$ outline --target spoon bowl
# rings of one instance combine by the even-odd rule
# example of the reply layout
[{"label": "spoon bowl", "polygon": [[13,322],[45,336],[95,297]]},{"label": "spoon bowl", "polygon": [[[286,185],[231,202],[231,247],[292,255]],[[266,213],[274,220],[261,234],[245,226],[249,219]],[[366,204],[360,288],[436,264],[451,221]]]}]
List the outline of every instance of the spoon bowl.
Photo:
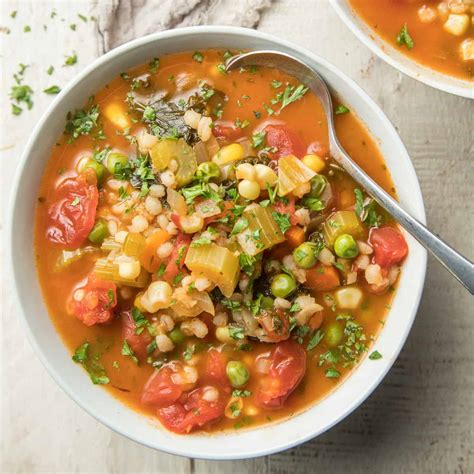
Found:
[{"label": "spoon bowl", "polygon": [[470,293],[474,295],[474,264],[443,241],[402,208],[399,203],[386,192],[355,163],[345,151],[338,139],[335,130],[333,106],[330,91],[324,80],[318,73],[303,62],[288,54],[277,51],[265,50],[267,51],[256,51],[234,56],[226,62],[226,71],[242,67],[255,66],[271,67],[285,72],[295,77],[308,87],[320,100],[326,115],[329,134],[329,146],[331,155],[346,172],[358,183],[408,232],[422,245],[434,255],[440,262]]}]

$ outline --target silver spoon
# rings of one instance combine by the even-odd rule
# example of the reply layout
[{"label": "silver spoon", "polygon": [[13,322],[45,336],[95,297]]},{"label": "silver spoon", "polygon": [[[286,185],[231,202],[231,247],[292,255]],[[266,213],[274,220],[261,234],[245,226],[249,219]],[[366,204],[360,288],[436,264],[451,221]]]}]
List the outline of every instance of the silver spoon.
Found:
[{"label": "silver spoon", "polygon": [[278,69],[295,77],[307,86],[319,99],[324,109],[327,118],[329,134],[330,150],[332,156],[345,171],[357,182],[393,217],[414,237],[427,249],[451,272],[454,277],[468,289],[470,293],[474,295],[474,264],[468,260],[427,229],[423,224],[409,214],[387,193],[360,168],[346,153],[338,140],[335,132],[332,100],[327,85],[318,73],[299,60],[289,55],[276,51],[256,51],[235,56],[229,59],[226,64],[226,70],[250,66],[264,66]]}]

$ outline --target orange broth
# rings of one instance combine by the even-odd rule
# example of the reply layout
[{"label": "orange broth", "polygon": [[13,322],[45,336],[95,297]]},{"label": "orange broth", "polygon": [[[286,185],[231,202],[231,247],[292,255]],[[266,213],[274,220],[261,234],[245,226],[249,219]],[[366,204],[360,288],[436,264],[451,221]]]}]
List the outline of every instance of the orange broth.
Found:
[{"label": "orange broth", "polygon": [[[82,285],[93,268],[97,255],[91,253],[61,272],[54,269],[62,248],[49,242],[45,235],[47,209],[57,184],[66,177],[76,175],[76,165],[83,154],[89,154],[97,146],[107,146],[126,153],[132,151],[132,146],[125,137],[117,134],[113,125],[104,118],[103,123],[106,140],[98,142],[87,136],[82,136],[70,145],[66,136],[60,137],[47,163],[40,187],[35,226],[35,238],[38,275],[52,322],[71,353],[85,341],[90,341],[92,353],[98,356],[111,382],[105,386],[109,393],[134,409],[153,416],[157,410],[142,406],[140,400],[142,388],[154,369],[148,364],[137,365],[128,357],[121,355],[123,341],[119,317],[108,324],[87,327],[70,313],[67,304],[75,288]],[[192,53],[182,53],[161,57],[158,71],[150,77],[156,89],[166,91],[175,98],[186,97],[195,90],[196,80],[203,79],[215,89],[225,92],[228,98],[220,123],[249,120],[250,125],[242,131],[249,137],[264,121],[283,123],[296,132],[306,146],[317,140],[327,149],[328,142],[326,121],[319,101],[310,93],[286,108],[277,116],[267,116],[261,103],[269,103],[276,91],[270,84],[272,80],[297,84],[294,79],[276,70],[260,69],[254,73],[236,71],[225,75],[215,68],[222,60],[222,52],[206,51],[202,63],[191,60]],[[326,396],[350,374],[351,368],[341,368],[341,377],[337,379],[327,378],[323,369],[318,366],[319,357],[326,349],[323,343],[307,354],[307,369],[303,381],[289,397],[283,408],[276,410],[259,408],[255,415],[252,410],[254,406],[252,396],[244,399],[243,415],[238,419],[223,418],[205,429],[212,432],[262,424],[288,417],[308,407]],[[376,143],[352,112],[335,116],[339,139],[355,161],[361,165],[377,182],[394,196],[395,192],[390,176]],[[363,326],[370,352],[371,339],[377,337],[393,296],[392,291],[378,296],[366,291],[367,284],[359,283],[364,290],[364,303],[360,308],[351,312],[359,324]],[[222,345],[210,332],[204,341],[219,346],[231,359],[245,361],[252,375],[245,389],[254,392],[259,377],[254,371],[255,356],[269,350],[270,344],[252,341],[252,350],[248,352],[237,350],[229,344]],[[109,83],[94,96],[101,109],[111,102],[124,102],[130,84],[119,77]],[[347,175],[335,173],[333,182],[337,189],[340,201],[346,208],[354,204],[354,183]],[[315,292],[317,301],[323,305],[324,327],[336,318],[336,314],[327,303],[335,292]],[[188,344],[200,342],[195,338],[189,339],[177,346],[168,358],[181,357]],[[145,73],[149,67],[145,65],[128,72],[130,76],[135,77]],[[181,81],[186,89],[177,92],[177,85]],[[255,119],[254,110],[261,111],[261,119]],[[128,133],[132,134],[142,125],[136,124]],[[196,366],[203,371],[198,352]],[[119,301],[119,307],[129,307],[129,303]],[[99,207],[105,204],[100,200]]]}]

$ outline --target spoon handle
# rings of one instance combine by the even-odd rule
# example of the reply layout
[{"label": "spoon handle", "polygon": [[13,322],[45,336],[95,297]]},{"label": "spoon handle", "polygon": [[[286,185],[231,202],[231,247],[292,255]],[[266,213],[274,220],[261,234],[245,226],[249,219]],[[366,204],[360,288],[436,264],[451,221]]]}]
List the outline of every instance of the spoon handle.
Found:
[{"label": "spoon handle", "polygon": [[420,222],[404,210],[395,199],[394,199],[387,193],[374,181],[349,157],[340,144],[336,136],[330,132],[330,140],[333,146],[331,151],[334,157],[355,181],[362,185],[371,196],[414,237],[437,258],[446,269],[451,272],[456,279],[472,294],[474,294],[474,267],[473,263],[456,251],[428,229]]}]

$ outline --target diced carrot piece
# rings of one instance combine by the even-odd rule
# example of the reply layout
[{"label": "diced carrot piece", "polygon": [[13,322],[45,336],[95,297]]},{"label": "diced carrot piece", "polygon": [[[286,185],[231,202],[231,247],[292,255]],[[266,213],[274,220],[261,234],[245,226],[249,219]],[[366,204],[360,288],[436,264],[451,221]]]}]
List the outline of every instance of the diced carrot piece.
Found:
[{"label": "diced carrot piece", "polygon": [[160,246],[171,238],[171,235],[165,231],[160,229],[146,239],[146,245],[144,250],[140,258],[140,263],[146,270],[150,272],[154,272],[158,269],[161,262],[157,255],[156,251]]},{"label": "diced carrot piece", "polygon": [[287,230],[285,234],[285,238],[286,238],[289,246],[293,248],[297,247],[305,241],[305,232],[303,228],[299,226],[293,226]]},{"label": "diced carrot piece", "polygon": [[340,280],[339,275],[337,271],[334,267],[327,267],[321,264],[317,264],[315,267],[306,271],[306,281],[305,285],[315,291],[329,291],[334,289],[340,286]]}]

